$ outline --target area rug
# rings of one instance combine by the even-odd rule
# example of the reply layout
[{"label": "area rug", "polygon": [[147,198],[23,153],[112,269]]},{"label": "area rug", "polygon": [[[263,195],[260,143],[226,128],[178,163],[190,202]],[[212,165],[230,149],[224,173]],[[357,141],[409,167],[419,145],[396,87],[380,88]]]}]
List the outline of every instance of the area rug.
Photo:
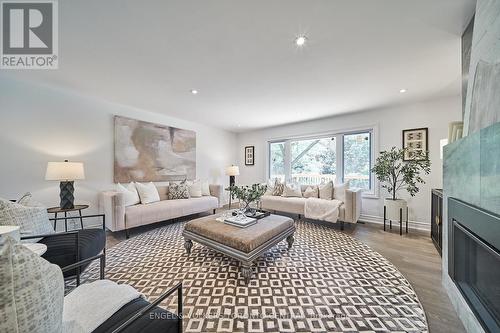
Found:
[{"label": "area rug", "polygon": [[[359,241],[330,227],[309,222],[296,221],[295,243],[289,251],[285,241],[267,252],[256,264],[251,282],[247,286],[239,272],[238,262],[198,244],[194,245],[191,255],[187,255],[183,246],[182,233],[184,222],[162,227],[119,243],[107,252],[106,278],[134,286],[152,300],[179,282],[183,282],[184,302],[184,332],[427,332],[428,328],[424,311],[411,285],[397,269],[381,255]],[[84,281],[98,278],[98,265],[92,265],[83,276]],[[162,304],[172,310],[176,310],[176,296]]]}]

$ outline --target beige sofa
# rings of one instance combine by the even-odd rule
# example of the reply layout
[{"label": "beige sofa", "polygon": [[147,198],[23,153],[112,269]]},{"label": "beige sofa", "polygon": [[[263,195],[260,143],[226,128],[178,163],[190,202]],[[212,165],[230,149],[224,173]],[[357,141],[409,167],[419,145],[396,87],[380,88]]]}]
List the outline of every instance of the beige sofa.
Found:
[{"label": "beige sofa", "polygon": [[156,186],[160,197],[160,201],[148,204],[141,204],[125,207],[123,203],[123,194],[115,191],[105,191],[100,193],[99,198],[99,212],[106,215],[106,227],[113,232],[116,231],[125,230],[128,238],[128,230],[135,227],[200,213],[210,211],[214,211],[222,205],[223,201],[223,189],[221,185],[210,185],[210,196],[195,197],[187,199],[167,200],[168,186]]},{"label": "beige sofa", "polygon": [[[304,210],[306,198],[300,197],[284,197],[280,196],[264,195],[261,199],[261,209],[269,211],[283,212],[300,215],[299,217],[304,215]],[[338,220],[341,224],[342,230],[344,222],[351,223],[357,223],[361,212],[361,202],[362,204],[361,196],[362,190],[353,188],[351,189],[347,189],[345,195],[345,200],[339,208],[339,215]],[[306,190],[309,185],[302,185],[301,188],[302,193]]]}]

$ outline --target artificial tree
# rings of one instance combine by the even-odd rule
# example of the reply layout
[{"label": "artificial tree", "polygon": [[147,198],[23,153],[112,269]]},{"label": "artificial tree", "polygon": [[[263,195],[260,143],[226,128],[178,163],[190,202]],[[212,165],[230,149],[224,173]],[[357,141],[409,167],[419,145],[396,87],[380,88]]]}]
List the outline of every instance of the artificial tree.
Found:
[{"label": "artificial tree", "polygon": [[425,180],[419,175],[423,172],[429,175],[431,163],[427,153],[414,152],[415,159],[404,161],[404,156],[407,149],[399,149],[392,147],[390,151],[382,151],[376,161],[374,166],[371,171],[375,174],[376,178],[381,182],[381,187],[387,189],[391,196],[392,200],[396,200],[398,191],[404,188],[413,197],[419,192],[418,184],[425,184]]}]

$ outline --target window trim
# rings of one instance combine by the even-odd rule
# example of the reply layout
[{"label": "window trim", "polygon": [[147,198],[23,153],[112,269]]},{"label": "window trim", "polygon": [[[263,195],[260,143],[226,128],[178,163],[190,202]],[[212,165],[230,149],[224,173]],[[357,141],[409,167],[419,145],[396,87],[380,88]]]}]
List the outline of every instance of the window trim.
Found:
[{"label": "window trim", "polygon": [[[299,135],[278,137],[270,138],[266,140],[267,145],[266,164],[266,179],[270,179],[270,170],[271,172],[270,159],[271,152],[270,145],[273,143],[285,143],[285,176],[286,178],[287,160],[290,165],[290,151],[290,142],[292,141],[312,139],[318,139],[328,137],[335,137],[337,150],[336,151],[337,161],[336,170],[337,174],[341,174],[343,179],[344,175],[343,162],[343,135],[348,134],[353,134],[371,132],[370,149],[370,162],[371,168],[377,158],[379,149],[379,124],[369,124],[371,125],[361,126],[353,128],[341,129],[325,132],[308,133]],[[379,199],[379,183],[372,173],[370,173],[370,181],[371,189],[362,192],[362,198],[368,198]]]}]

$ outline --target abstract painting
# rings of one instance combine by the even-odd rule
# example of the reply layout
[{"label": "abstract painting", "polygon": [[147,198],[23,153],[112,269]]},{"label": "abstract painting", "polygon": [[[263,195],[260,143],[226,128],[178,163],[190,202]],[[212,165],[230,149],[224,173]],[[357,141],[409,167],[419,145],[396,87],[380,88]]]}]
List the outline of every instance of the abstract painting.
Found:
[{"label": "abstract painting", "polygon": [[119,116],[114,116],[114,149],[114,181],[122,183],[133,181],[139,182],[181,180],[187,179],[191,180],[196,178],[196,132],[142,121]]}]

